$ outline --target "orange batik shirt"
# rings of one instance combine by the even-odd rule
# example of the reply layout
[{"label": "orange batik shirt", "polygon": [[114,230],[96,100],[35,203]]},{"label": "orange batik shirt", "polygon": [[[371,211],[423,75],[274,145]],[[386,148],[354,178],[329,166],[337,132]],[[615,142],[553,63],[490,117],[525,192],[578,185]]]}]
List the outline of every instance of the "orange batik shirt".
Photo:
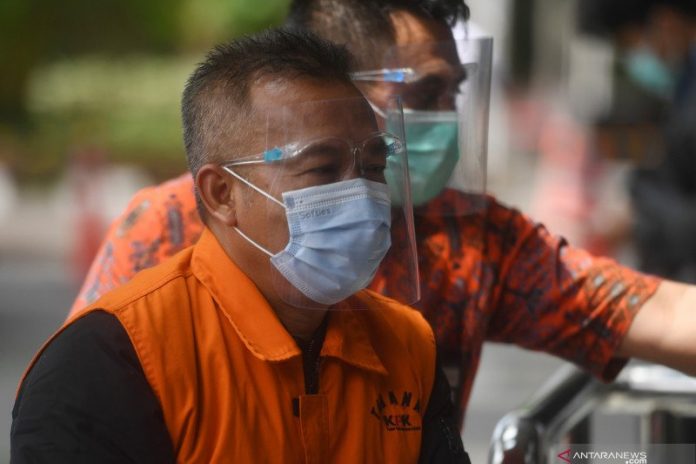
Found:
[{"label": "orange batik shirt", "polygon": [[[459,400],[463,411],[466,407],[478,366],[484,341],[511,343],[558,356],[585,368],[603,380],[612,380],[627,361],[613,357],[637,311],[658,287],[660,280],[623,267],[610,259],[596,257],[573,247],[518,211],[501,205],[492,197],[485,198],[485,204],[478,213],[461,216],[443,215],[456,202],[461,204],[462,194],[448,189],[436,199],[416,212],[416,232],[421,282],[421,301],[416,305],[433,327],[444,361],[457,363],[465,374]],[[157,186],[144,189],[137,193],[123,214],[112,225],[92,265],[71,312],[86,306],[108,291],[128,281],[139,271],[155,265],[198,240],[203,228],[196,209],[191,176],[187,174]],[[388,256],[372,286],[379,290],[386,274],[405,273],[397,258]]]}]

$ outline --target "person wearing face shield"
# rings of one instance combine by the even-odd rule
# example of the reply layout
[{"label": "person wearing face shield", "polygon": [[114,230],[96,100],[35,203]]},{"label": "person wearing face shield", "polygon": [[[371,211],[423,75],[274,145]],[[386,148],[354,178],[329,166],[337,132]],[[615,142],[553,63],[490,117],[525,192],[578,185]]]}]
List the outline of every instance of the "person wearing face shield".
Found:
[{"label": "person wearing face shield", "polygon": [[[415,305],[433,327],[443,361],[458,368],[460,383],[456,395],[461,425],[485,341],[503,342],[553,354],[579,365],[605,381],[613,380],[632,355],[659,362],[693,373],[695,353],[685,328],[693,326],[696,289],[646,275],[573,247],[525,215],[485,194],[485,175],[491,44],[489,39],[454,40],[451,28],[456,21],[468,19],[469,10],[462,0],[294,0],[288,21],[292,26],[310,30],[331,41],[346,45],[356,58],[352,76],[377,114],[378,123],[393,132],[398,124],[388,99],[400,94],[403,104],[403,124],[407,147],[420,285],[420,299]],[[113,223],[72,310],[76,311],[103,293],[129,279],[139,270],[160,261],[198,239],[202,229],[195,210],[192,178],[187,175],[138,193],[122,216]],[[404,264],[395,253],[387,255],[370,283],[370,289],[389,295],[401,293],[412,283],[413,267]],[[390,190],[391,205],[409,204],[408,199]],[[398,174],[387,165],[385,179]],[[394,233],[392,246],[405,242]]]},{"label": "person wearing face shield", "polygon": [[640,266],[643,270],[669,278],[696,283],[696,187],[696,137],[693,129],[696,125],[696,3],[692,0],[642,0],[634,2],[599,3],[595,8],[598,33],[610,36],[617,50],[617,62],[614,87],[616,96],[606,119],[616,127],[640,127],[645,135],[638,147],[645,151],[637,157],[637,167],[631,174],[629,191],[635,216],[633,229]]},{"label": "person wearing face shield", "polygon": [[[273,30],[216,47],[188,79],[182,101],[185,146],[204,229],[197,244],[146,271],[70,318],[39,352],[22,381],[13,413],[11,462],[310,462],[416,462],[469,463],[457,429],[447,381],[437,361],[433,331],[419,313],[403,304],[417,300],[418,275],[391,299],[365,289],[388,253],[415,269],[412,212],[398,98],[390,109],[395,134],[377,121],[368,103],[350,80],[346,50],[306,33]],[[391,205],[390,191],[404,200],[402,205]]]}]

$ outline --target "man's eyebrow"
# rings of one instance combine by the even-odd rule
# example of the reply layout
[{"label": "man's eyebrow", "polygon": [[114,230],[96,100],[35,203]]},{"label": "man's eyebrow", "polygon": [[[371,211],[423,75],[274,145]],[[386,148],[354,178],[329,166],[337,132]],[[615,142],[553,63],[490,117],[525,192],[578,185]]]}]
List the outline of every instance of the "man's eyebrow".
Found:
[{"label": "man's eyebrow", "polygon": [[430,74],[425,74],[409,84],[409,87],[416,88],[438,85],[443,85],[445,82],[445,76],[440,73],[428,73]]},{"label": "man's eyebrow", "polygon": [[451,82],[453,82],[458,85],[467,80],[468,76],[467,70],[462,64],[454,67],[455,68],[451,75],[447,76],[442,72],[433,70],[433,71],[425,73],[413,82],[409,83],[409,86],[416,88],[424,86],[439,85],[445,84],[449,77],[453,78]]}]

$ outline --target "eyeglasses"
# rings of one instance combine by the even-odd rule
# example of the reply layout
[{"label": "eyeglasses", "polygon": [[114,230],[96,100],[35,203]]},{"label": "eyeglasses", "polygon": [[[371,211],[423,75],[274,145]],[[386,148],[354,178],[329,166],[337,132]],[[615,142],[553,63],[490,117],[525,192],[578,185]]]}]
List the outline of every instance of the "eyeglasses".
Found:
[{"label": "eyeglasses", "polygon": [[311,182],[328,183],[342,180],[357,172],[359,176],[375,181],[384,182],[384,170],[390,157],[404,152],[404,144],[402,140],[389,132],[379,131],[356,143],[349,139],[338,137],[328,137],[299,142],[293,142],[269,149],[261,153],[240,158],[224,164],[229,167],[261,164],[280,165],[290,173],[300,176],[306,176]]},{"label": "eyeglasses", "polygon": [[467,80],[468,71],[465,65],[452,66],[418,70],[411,67],[397,68],[388,68],[355,72],[350,75],[355,82],[382,82],[396,85],[393,91],[402,97],[404,108],[416,110],[445,110],[454,109],[457,96],[462,90],[462,86]]},{"label": "eyeglasses", "polygon": [[353,81],[359,81],[386,82],[403,83],[407,83],[412,82],[418,79],[418,75],[413,68],[395,68],[393,69],[384,69],[354,72],[350,75]]}]

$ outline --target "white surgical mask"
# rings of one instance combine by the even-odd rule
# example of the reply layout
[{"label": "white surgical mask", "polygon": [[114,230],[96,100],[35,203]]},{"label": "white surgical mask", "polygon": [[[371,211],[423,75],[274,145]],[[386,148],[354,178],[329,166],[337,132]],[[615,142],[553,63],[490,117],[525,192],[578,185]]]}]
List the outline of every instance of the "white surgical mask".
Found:
[{"label": "white surgical mask", "polygon": [[290,283],[309,299],[324,305],[333,305],[367,287],[374,277],[378,267],[391,245],[391,207],[387,185],[359,178],[282,193],[282,203],[234,172],[228,167],[224,167],[228,172],[285,209],[289,231],[289,242],[283,250],[274,254],[257,243],[236,227],[237,232],[250,243],[269,256],[272,264]]}]

